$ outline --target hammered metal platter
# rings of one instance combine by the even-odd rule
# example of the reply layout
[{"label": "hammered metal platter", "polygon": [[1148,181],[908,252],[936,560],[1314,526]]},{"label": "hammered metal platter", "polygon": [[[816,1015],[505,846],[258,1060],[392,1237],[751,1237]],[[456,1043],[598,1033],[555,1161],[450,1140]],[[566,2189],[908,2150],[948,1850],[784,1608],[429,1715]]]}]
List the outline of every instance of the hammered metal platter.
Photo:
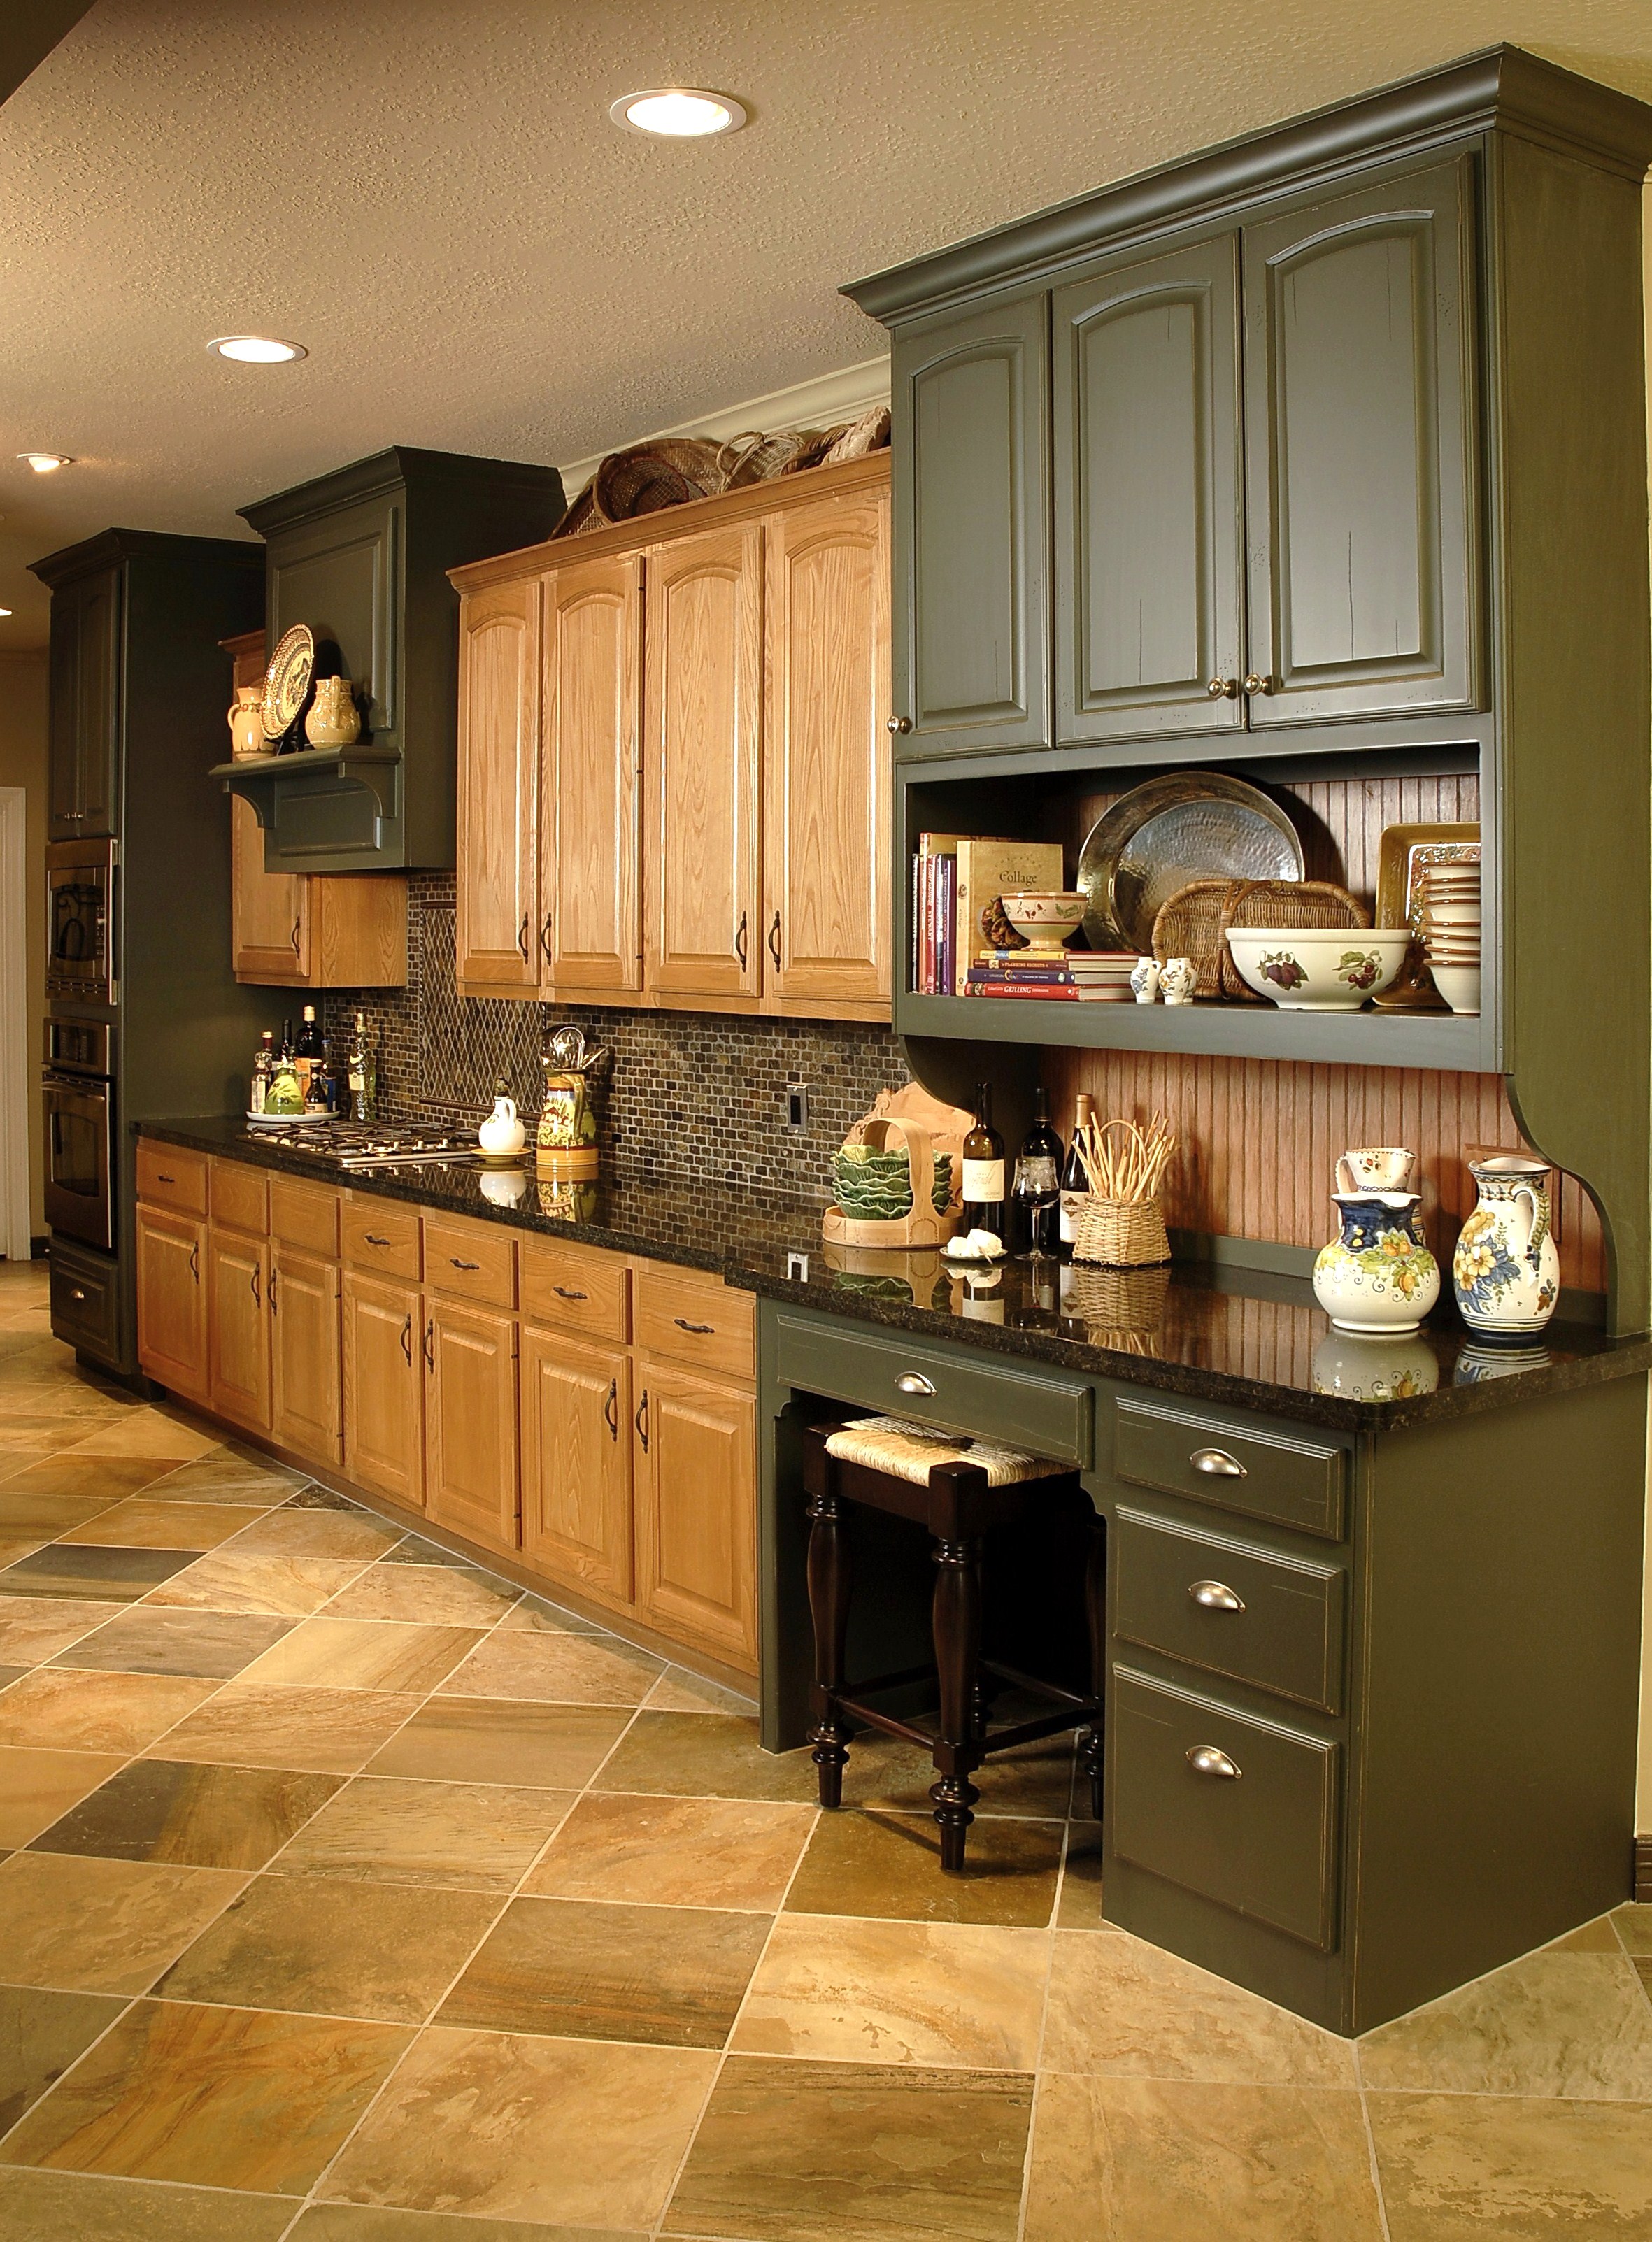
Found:
[{"label": "hammered metal platter", "polygon": [[1076,883],[1089,899],[1083,929],[1092,949],[1152,954],[1153,922],[1164,903],[1190,882],[1205,878],[1300,881],[1306,863],[1299,839],[1286,812],[1252,785],[1219,773],[1192,770],[1149,780],[1121,797],[1095,825],[1083,845]]}]

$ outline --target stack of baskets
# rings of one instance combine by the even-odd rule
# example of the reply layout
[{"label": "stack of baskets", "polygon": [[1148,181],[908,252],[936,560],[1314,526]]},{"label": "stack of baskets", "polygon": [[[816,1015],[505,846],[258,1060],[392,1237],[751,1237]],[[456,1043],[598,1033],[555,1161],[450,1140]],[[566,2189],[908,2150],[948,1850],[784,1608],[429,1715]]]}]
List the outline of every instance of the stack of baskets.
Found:
[{"label": "stack of baskets", "polygon": [[655,437],[604,456],[588,487],[574,500],[553,534],[557,539],[593,532],[657,511],[822,465],[837,465],[888,445],[891,419],[887,406],[874,406],[852,421],[822,431],[802,428],[768,434],[749,431],[722,443],[697,437]]}]

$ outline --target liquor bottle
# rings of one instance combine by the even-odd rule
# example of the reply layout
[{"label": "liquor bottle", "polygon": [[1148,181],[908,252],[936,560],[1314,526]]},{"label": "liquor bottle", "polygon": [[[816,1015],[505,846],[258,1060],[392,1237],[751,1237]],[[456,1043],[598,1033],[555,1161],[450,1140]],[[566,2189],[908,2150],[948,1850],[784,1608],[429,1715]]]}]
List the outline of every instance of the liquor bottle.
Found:
[{"label": "liquor bottle", "polygon": [[287,1039],[284,1037],[282,1048],[273,1059],[266,1098],[265,1112],[289,1116],[301,1114],[304,1110],[304,1098]]},{"label": "liquor bottle", "polygon": [[266,1109],[271,1077],[274,1063],[273,1030],[264,1030],[261,1044],[253,1058],[249,1098],[249,1111],[261,1115]]},{"label": "liquor bottle", "polygon": [[312,1073],[325,1060],[325,1045],[317,1023],[316,1008],[311,1004],[303,1008],[301,1027],[292,1051],[295,1068],[306,1107],[312,1104],[311,1084]]},{"label": "liquor bottle", "polygon": [[1022,1145],[1016,1166],[1012,1198],[1016,1222],[1015,1251],[1037,1254],[1054,1254],[1060,1242],[1060,1197],[1064,1147],[1050,1119],[1048,1094],[1042,1084],[1036,1089],[1034,1119]]},{"label": "liquor bottle", "polygon": [[1092,1117],[1092,1099],[1089,1093],[1077,1092],[1075,1105],[1075,1134],[1062,1175],[1059,1217],[1059,1239],[1062,1245],[1070,1248],[1073,1242],[1073,1225],[1077,1200],[1089,1194],[1089,1183],[1079,1155],[1078,1137]]},{"label": "liquor bottle", "polygon": [[1002,1239],[1005,1231],[1005,1165],[1004,1140],[991,1124],[991,1086],[984,1082],[977,1087],[974,1127],[964,1136],[962,1146],[962,1214],[964,1229],[984,1229]]},{"label": "liquor bottle", "polygon": [[356,1011],[354,1037],[346,1062],[349,1118],[362,1124],[372,1121],[375,1117],[377,1086],[376,1059],[367,1038],[364,1011]]}]

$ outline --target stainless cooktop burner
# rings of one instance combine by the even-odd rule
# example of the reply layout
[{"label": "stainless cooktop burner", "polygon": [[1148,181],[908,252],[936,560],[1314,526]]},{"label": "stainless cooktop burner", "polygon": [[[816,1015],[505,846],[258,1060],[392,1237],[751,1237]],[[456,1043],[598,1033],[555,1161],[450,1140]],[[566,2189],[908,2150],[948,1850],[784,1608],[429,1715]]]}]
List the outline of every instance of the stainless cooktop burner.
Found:
[{"label": "stainless cooktop burner", "polygon": [[427,1164],[452,1165],[480,1159],[479,1149],[473,1137],[435,1124],[367,1124],[339,1120],[283,1127],[278,1124],[248,1131],[252,1139],[313,1158],[348,1171]]}]

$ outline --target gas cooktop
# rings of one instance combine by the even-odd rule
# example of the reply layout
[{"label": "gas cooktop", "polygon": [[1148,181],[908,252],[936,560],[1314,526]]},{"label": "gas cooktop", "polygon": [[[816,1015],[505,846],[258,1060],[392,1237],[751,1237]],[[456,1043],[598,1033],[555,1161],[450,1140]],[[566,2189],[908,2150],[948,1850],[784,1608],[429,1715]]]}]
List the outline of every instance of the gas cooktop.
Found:
[{"label": "gas cooktop", "polygon": [[248,1131],[253,1140],[309,1157],[347,1171],[420,1165],[480,1163],[480,1151],[473,1135],[433,1124],[379,1124],[335,1119],[324,1122],[264,1124]]}]

